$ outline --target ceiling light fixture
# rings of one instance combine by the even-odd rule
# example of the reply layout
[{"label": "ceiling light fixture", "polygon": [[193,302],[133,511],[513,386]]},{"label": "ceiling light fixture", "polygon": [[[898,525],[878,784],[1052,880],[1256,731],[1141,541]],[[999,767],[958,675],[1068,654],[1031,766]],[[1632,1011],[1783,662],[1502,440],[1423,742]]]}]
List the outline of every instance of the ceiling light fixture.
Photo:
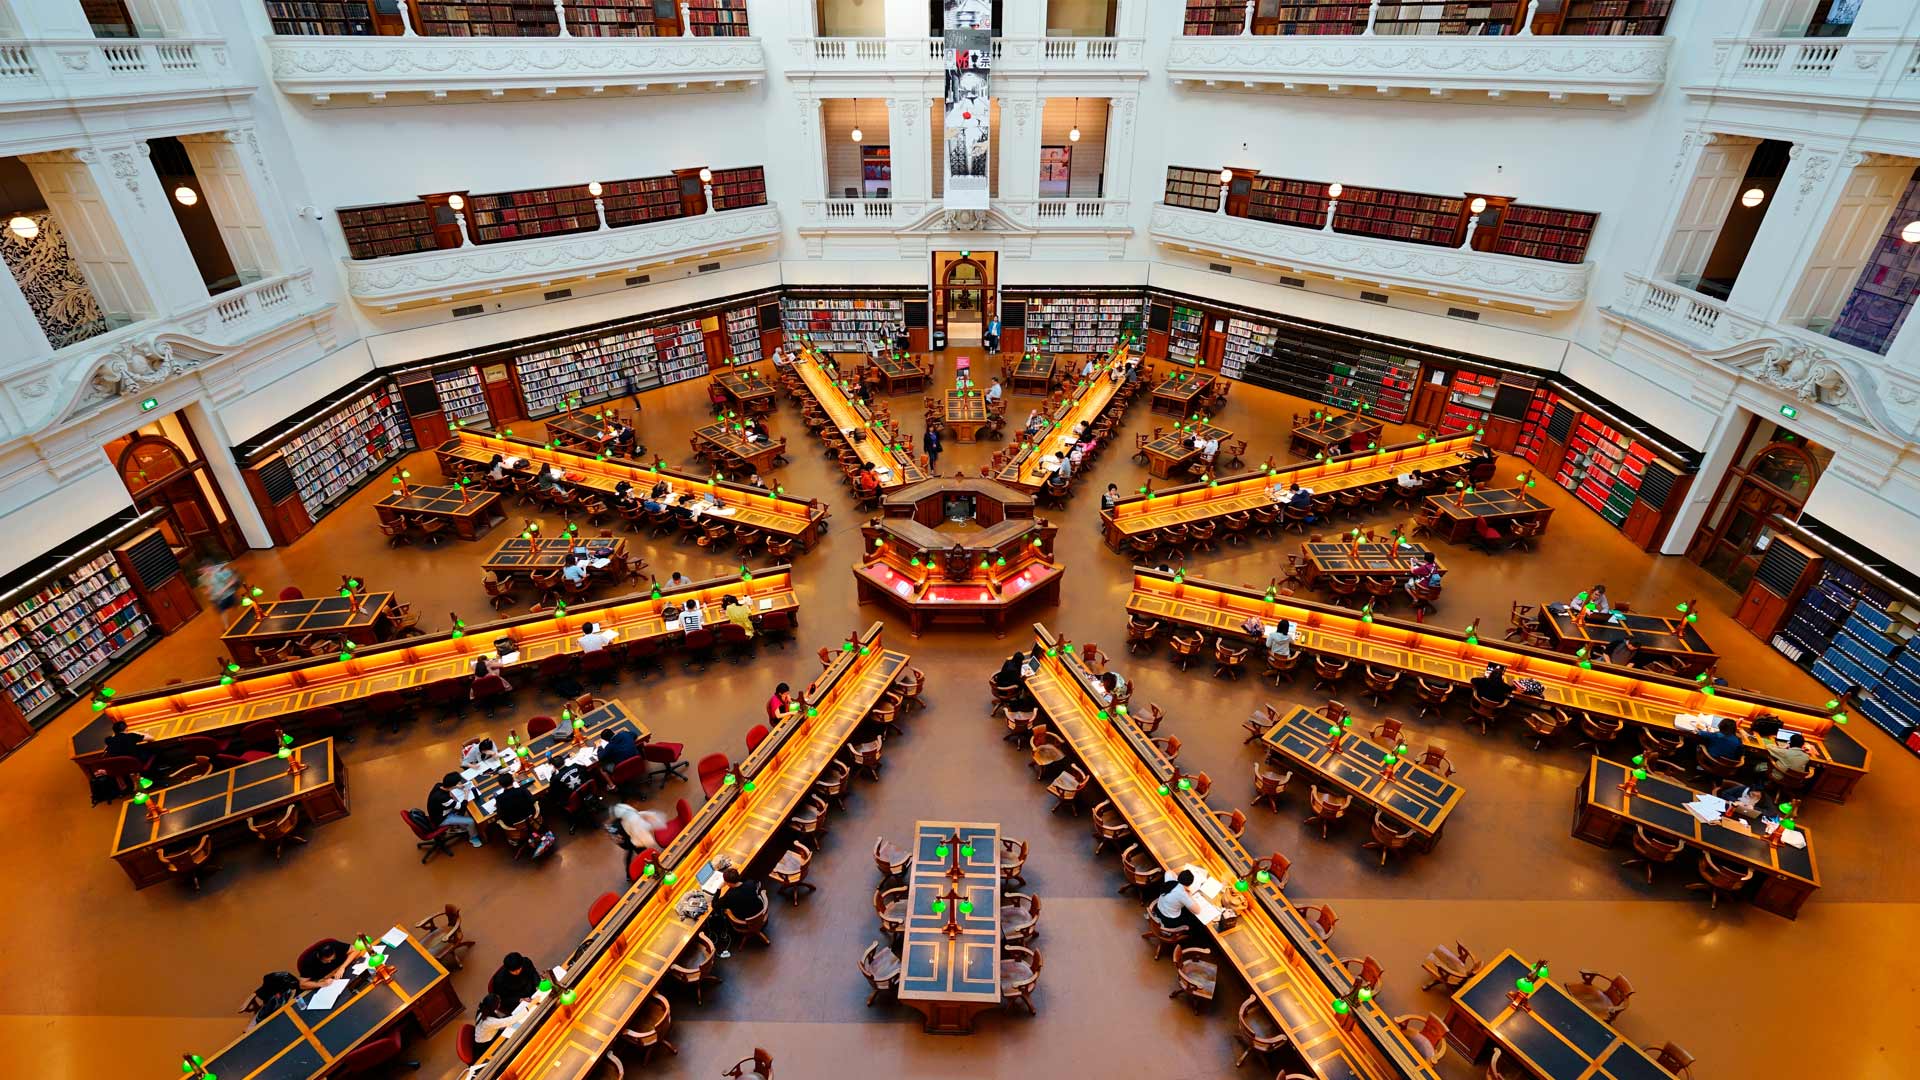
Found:
[{"label": "ceiling light fixture", "polygon": [[173,195],[176,201],[182,206],[191,207],[197,204],[199,200],[198,194],[190,186],[182,185],[174,189]]},{"label": "ceiling light fixture", "polygon": [[23,215],[15,215],[8,222],[8,230],[17,237],[23,240],[32,240],[40,234],[40,227],[34,219]]},{"label": "ceiling light fixture", "polygon": [[854,125],[850,134],[851,141],[858,143],[862,142],[864,138],[864,133],[862,129],[859,125],[858,114],[858,99],[854,99],[853,104],[855,112]]},{"label": "ceiling light fixture", "polygon": [[1764,201],[1766,194],[1762,189],[1755,187],[1747,190],[1742,194],[1740,200],[1743,206],[1750,208],[1758,206]]},{"label": "ceiling light fixture", "polygon": [[1082,134],[1077,122],[1078,110],[1078,97],[1074,97],[1073,116],[1073,123],[1069,133],[1069,138],[1070,142],[1076,142],[1080,141]]},{"label": "ceiling light fixture", "polygon": [[1903,241],[1909,243],[1920,242],[1920,221],[1910,222],[1902,228],[1900,235]]}]

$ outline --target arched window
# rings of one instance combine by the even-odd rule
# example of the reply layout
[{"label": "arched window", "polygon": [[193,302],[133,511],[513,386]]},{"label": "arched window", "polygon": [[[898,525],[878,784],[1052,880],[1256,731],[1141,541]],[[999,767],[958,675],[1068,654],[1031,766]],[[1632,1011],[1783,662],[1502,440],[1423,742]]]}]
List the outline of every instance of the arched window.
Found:
[{"label": "arched window", "polygon": [[1777,443],[1764,447],[1748,468],[1748,474],[1803,505],[1819,476],[1819,465],[1799,446]]},{"label": "arched window", "polygon": [[120,456],[118,469],[129,492],[136,494],[152,484],[165,480],[190,467],[188,457],[171,441],[157,436],[140,436],[129,443]]}]

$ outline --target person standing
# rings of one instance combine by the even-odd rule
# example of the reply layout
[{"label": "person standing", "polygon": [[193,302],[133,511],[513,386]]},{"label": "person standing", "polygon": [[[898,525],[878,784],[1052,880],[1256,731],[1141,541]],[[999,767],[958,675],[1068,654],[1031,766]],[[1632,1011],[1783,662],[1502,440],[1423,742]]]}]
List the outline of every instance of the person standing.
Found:
[{"label": "person standing", "polygon": [[937,428],[929,426],[923,436],[923,449],[928,459],[930,473],[937,475],[937,469],[938,459],[943,449],[942,440]]}]

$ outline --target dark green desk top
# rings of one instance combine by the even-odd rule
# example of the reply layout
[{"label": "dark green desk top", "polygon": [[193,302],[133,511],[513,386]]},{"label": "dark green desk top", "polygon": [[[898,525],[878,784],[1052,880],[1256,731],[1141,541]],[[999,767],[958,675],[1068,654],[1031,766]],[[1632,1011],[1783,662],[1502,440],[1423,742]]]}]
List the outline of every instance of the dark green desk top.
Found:
[{"label": "dark green desk top", "polygon": [[1338,752],[1329,749],[1328,722],[1305,707],[1297,706],[1263,736],[1265,744],[1298,767],[1304,768],[1429,837],[1437,834],[1464,793],[1462,787],[1403,758],[1392,782],[1382,777],[1386,749],[1366,738],[1362,732],[1350,730]]},{"label": "dark green desk top", "polygon": [[[913,864],[909,878],[907,925],[903,942],[900,994],[908,999],[999,1001],[1000,935],[999,827],[989,824],[921,820],[916,827]],[[960,934],[950,938],[945,931],[954,909],[937,911],[933,907],[950,888],[971,903],[972,910],[957,913]],[[965,875],[957,883],[945,875],[952,858],[939,855],[938,847],[957,834],[961,845],[959,864]]]},{"label": "dark green desk top", "polygon": [[1644,1052],[1568,995],[1556,974],[1538,983],[1529,1012],[1512,1009],[1507,997],[1519,977],[1529,971],[1531,966],[1509,949],[1454,994],[1454,1002],[1479,1020],[1498,1044],[1523,1060],[1518,1064],[1545,1080],[1672,1080],[1672,1075]]},{"label": "dark green desk top", "polygon": [[335,783],[333,740],[321,739],[297,747],[306,769],[297,776],[289,776],[287,763],[274,755],[149,793],[158,797],[165,811],[158,819],[148,819],[146,807],[123,801],[112,856],[117,857],[148,846],[175,842],[287,803]]},{"label": "dark green desk top", "polygon": [[394,597],[391,591],[360,593],[358,612],[348,598],[335,594],[321,597],[276,601],[243,607],[240,617],[221,635],[223,640],[258,637],[275,638],[318,632],[335,632],[372,625]]}]

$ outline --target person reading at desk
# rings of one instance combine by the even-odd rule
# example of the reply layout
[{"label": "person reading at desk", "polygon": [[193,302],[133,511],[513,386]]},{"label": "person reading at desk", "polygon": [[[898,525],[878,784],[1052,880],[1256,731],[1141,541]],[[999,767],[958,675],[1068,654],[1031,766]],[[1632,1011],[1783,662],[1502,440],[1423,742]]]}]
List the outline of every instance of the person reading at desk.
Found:
[{"label": "person reading at desk", "polygon": [[781,681],[776,687],[766,703],[766,712],[770,726],[775,726],[791,718],[798,707],[789,684]]},{"label": "person reading at desk", "polygon": [[1402,489],[1412,489],[1420,487],[1426,482],[1420,469],[1416,468],[1396,478],[1396,485]]},{"label": "person reading at desk", "polygon": [[464,802],[456,797],[454,793],[463,783],[463,778],[459,772],[448,772],[432,786],[426,800],[425,812],[431,826],[435,829],[446,826],[459,827],[466,832],[471,846],[477,848],[483,846],[484,841],[476,822],[464,809]]},{"label": "person reading at desk", "polygon": [[1482,675],[1470,680],[1470,686],[1475,694],[1487,702],[1495,704],[1505,704],[1512,695],[1512,687],[1505,679],[1503,666],[1496,663],[1489,663]]},{"label": "person reading at desk", "polygon": [[253,1013],[253,1018],[248,1025],[248,1031],[293,1000],[302,992],[318,989],[325,984],[323,980],[303,979],[291,972],[275,971],[266,974],[239,1011]]},{"label": "person reading at desk", "polygon": [[1292,655],[1293,646],[1298,639],[1298,632],[1291,620],[1281,619],[1265,629],[1263,640],[1269,654],[1276,658],[1285,659]]},{"label": "person reading at desk", "polygon": [[666,586],[668,588],[675,588],[687,586],[692,584],[691,579],[687,578],[680,572],[676,570],[671,574]]},{"label": "person reading at desk", "polygon": [[1437,556],[1429,550],[1424,556],[1422,562],[1416,565],[1404,586],[1406,592],[1417,601],[1419,598],[1418,589],[1436,589],[1440,587],[1443,575],[1437,564]]},{"label": "person reading at desk", "polygon": [[1023,436],[1030,438],[1038,434],[1045,427],[1045,418],[1038,408],[1031,410],[1023,428]]},{"label": "person reading at desk", "polygon": [[1105,691],[1102,695],[1103,704],[1112,704],[1116,701],[1125,699],[1128,695],[1129,685],[1123,677],[1115,671],[1110,670],[1098,676],[1098,681]]},{"label": "person reading at desk", "polygon": [[1729,761],[1740,761],[1744,755],[1744,742],[1740,734],[1737,721],[1731,717],[1722,717],[1716,729],[1704,732],[1698,736],[1701,747],[1714,757]]},{"label": "person reading at desk", "polygon": [[1206,928],[1198,915],[1194,894],[1189,891],[1196,881],[1192,871],[1183,869],[1176,875],[1170,874],[1159,885],[1160,891],[1153,901],[1150,912],[1157,925],[1169,930],[1184,927],[1194,934],[1204,933]]},{"label": "person reading at desk", "polygon": [[1080,378],[1085,379],[1091,379],[1094,375],[1097,369],[1096,361],[1092,355],[1088,355],[1080,370]]},{"label": "person reading at desk", "polygon": [[503,959],[502,964],[490,978],[488,984],[489,993],[498,996],[503,1008],[511,1010],[538,991],[541,974],[529,958],[517,952],[509,952]]},{"label": "person reading at desk", "polygon": [[626,480],[621,480],[615,486],[613,494],[613,503],[616,509],[623,511],[630,511],[635,507],[636,501],[632,493],[632,484]]},{"label": "person reading at desk", "polygon": [[618,637],[618,630],[603,629],[598,622],[588,622],[582,627],[583,632],[577,640],[582,653],[598,652],[605,648]]},{"label": "person reading at desk", "polygon": [[505,480],[507,476],[507,467],[502,454],[497,453],[492,455],[488,464],[487,479],[496,482]]},{"label": "person reading at desk", "polygon": [[140,749],[147,740],[144,735],[129,731],[126,721],[115,720],[112,725],[112,732],[104,741],[105,752],[112,756],[128,756],[140,761],[142,771],[151,768],[156,757],[156,752]]},{"label": "person reading at desk", "polygon": [[1603,616],[1611,615],[1613,609],[1604,584],[1596,584],[1587,592],[1577,596],[1568,604],[1569,612],[1579,613],[1591,609],[1591,613]]},{"label": "person reading at desk", "polygon": [[514,1028],[525,1019],[533,1007],[531,1002],[523,1001],[515,1008],[509,1010],[498,994],[488,993],[481,1000],[477,1008],[473,1029],[473,1038],[476,1046],[486,1046],[502,1033]]},{"label": "person reading at desk", "polygon": [[586,556],[580,555],[573,555],[562,571],[562,576],[565,582],[570,585],[583,585],[586,581],[588,574],[588,560]]},{"label": "person reading at desk", "polygon": [[338,939],[327,938],[313,945],[297,959],[296,970],[303,983],[310,982],[321,985],[341,977],[348,965],[362,955],[362,951]]},{"label": "person reading at desk", "polygon": [[999,403],[1005,394],[1000,378],[994,377],[984,394],[984,400],[989,406]]},{"label": "person reading at desk", "polygon": [[744,632],[746,637],[750,639],[754,636],[755,630],[750,609],[739,597],[732,595],[725,595],[722,601],[723,614],[728,622],[740,627]]},{"label": "person reading at desk", "polygon": [[1753,821],[1761,818],[1760,801],[1764,793],[1757,787],[1736,783],[1722,785],[1714,794],[1728,804],[1725,813],[1726,817]]},{"label": "person reading at desk", "polygon": [[862,498],[871,498],[878,494],[881,484],[879,477],[871,462],[863,462],[856,476],[856,487]]},{"label": "person reading at desk", "polygon": [[1110,483],[1101,497],[1101,511],[1109,511],[1113,510],[1122,497],[1116,483]]},{"label": "person reading at desk", "polygon": [[531,792],[522,786],[518,777],[509,777],[501,791],[495,797],[495,815],[504,826],[515,827],[533,822],[538,814],[538,806]]},{"label": "person reading at desk", "polygon": [[1763,748],[1768,759],[1755,765],[1756,771],[1764,773],[1770,782],[1778,784],[1804,776],[1811,767],[1811,755],[1804,749],[1805,739],[1801,733],[1791,732],[1786,734],[1784,741],[1777,737]]}]

